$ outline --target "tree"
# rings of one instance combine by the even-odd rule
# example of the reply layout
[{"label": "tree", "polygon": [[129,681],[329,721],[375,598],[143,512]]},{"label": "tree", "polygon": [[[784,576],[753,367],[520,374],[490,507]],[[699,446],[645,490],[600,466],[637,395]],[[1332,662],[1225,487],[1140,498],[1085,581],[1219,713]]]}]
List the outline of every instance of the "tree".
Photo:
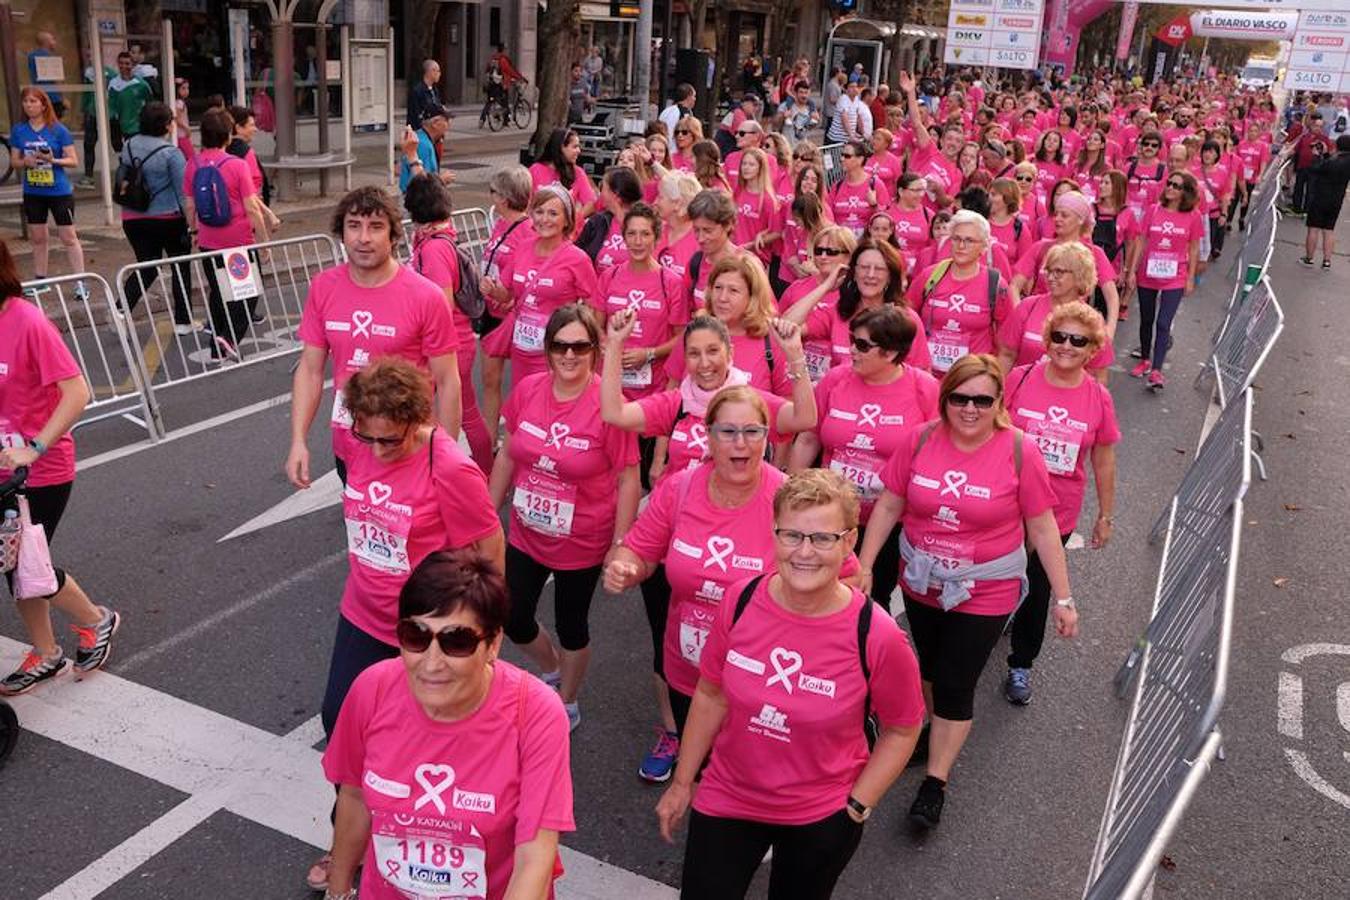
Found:
[{"label": "tree", "polygon": [[[873,0],[868,6],[867,19],[894,24],[898,36],[899,29],[908,22],[913,20],[918,4],[915,0]],[[891,53],[889,66],[885,76],[887,83],[891,85],[897,84],[903,61],[899,41],[893,41],[891,45]]]},{"label": "tree", "polygon": [[556,128],[566,127],[569,105],[570,72],[572,64],[578,59],[581,20],[579,0],[550,0],[546,10],[542,13],[538,28],[538,85],[539,93],[537,125],[531,144],[535,156],[541,153],[551,134]]},{"label": "tree", "polygon": [[405,0],[405,17],[408,22],[424,23],[424,27],[409,28],[404,30],[406,71],[406,82],[412,86],[422,79],[422,60],[436,57],[436,30],[437,15],[441,5],[440,0]]}]

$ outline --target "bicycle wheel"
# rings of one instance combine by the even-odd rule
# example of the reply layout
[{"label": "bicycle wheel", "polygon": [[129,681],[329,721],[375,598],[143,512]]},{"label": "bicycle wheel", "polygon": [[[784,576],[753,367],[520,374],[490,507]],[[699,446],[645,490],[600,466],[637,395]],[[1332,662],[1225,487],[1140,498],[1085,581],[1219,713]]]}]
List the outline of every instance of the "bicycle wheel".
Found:
[{"label": "bicycle wheel", "polygon": [[530,103],[523,98],[518,98],[513,105],[512,113],[515,124],[517,128],[524,129],[528,127],[532,113],[532,109]]},{"label": "bicycle wheel", "polygon": [[489,112],[488,121],[489,129],[494,132],[502,130],[507,124],[509,117],[509,111],[504,104],[500,102],[495,102]]},{"label": "bicycle wheel", "polygon": [[13,170],[11,160],[10,144],[4,136],[0,136],[0,166],[0,184],[7,183],[13,175]]}]

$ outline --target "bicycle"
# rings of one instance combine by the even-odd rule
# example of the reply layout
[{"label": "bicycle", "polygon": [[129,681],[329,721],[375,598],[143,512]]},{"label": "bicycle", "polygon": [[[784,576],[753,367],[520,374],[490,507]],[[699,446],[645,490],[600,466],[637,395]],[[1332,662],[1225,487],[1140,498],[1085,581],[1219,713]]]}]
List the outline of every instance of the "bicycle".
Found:
[{"label": "bicycle", "polygon": [[504,97],[495,97],[488,113],[488,129],[495,132],[504,129],[508,123],[514,122],[517,128],[524,129],[528,127],[534,109],[529,101],[523,96],[522,81],[516,81],[511,87]]}]

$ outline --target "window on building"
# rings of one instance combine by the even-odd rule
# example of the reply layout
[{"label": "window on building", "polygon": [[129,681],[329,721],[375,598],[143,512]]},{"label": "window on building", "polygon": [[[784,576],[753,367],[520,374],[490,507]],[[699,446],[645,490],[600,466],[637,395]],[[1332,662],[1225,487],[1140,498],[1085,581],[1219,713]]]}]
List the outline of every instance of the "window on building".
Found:
[{"label": "window on building", "polygon": [[478,43],[479,39],[478,6],[469,3],[466,8],[465,48],[464,52],[465,66],[464,79],[477,79],[479,75],[479,68],[477,60]]},{"label": "window on building", "polygon": [[495,49],[499,45],[504,43],[502,38],[501,7],[490,7],[489,16],[489,45]]}]

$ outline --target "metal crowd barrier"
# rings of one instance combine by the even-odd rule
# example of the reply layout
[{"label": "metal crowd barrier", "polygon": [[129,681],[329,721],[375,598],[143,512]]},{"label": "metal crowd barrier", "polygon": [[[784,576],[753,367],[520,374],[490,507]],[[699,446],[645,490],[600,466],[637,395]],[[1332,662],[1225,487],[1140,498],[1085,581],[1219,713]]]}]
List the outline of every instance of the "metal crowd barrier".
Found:
[{"label": "metal crowd barrier", "polygon": [[1215,375],[1218,406],[1224,407],[1250,386],[1284,327],[1284,314],[1276,298],[1267,275],[1238,307],[1212,352],[1209,364]]},{"label": "metal crowd barrier", "polygon": [[[112,308],[113,292],[104,277],[91,273],[81,273],[24,282],[24,291],[45,315],[56,324],[78,364],[91,393],[91,399],[76,427],[111,418],[121,417],[145,429],[152,441],[157,441],[162,434],[159,412],[137,353],[120,321],[112,317],[113,328],[107,328],[109,316],[99,313]],[[77,293],[77,285],[83,283],[88,293]]]},{"label": "metal crowd barrier", "polygon": [[[451,223],[460,245],[476,258],[481,258],[482,248],[489,238],[491,231],[491,218],[488,210],[483,208],[470,208],[456,211],[452,214]],[[414,226],[410,219],[403,219],[404,236],[395,249],[397,257],[401,263],[407,264],[411,258]]]},{"label": "metal crowd barrier", "polygon": [[826,182],[826,190],[832,188],[844,178],[844,173],[841,154],[845,144],[826,144],[820,148],[822,164]]},{"label": "metal crowd barrier", "polygon": [[[214,375],[231,364],[248,365],[299,351],[301,345],[296,336],[305,299],[314,276],[342,261],[341,246],[329,235],[311,235],[217,251],[207,251],[124,266],[117,274],[118,299],[111,313],[119,328],[126,331],[134,351],[143,362],[147,389],[162,388]],[[225,348],[215,337],[226,338],[233,348]]]},{"label": "metal crowd barrier", "polygon": [[1148,889],[1165,846],[1212,762],[1223,755],[1216,723],[1226,692],[1244,494],[1250,483],[1251,390],[1240,401],[1227,407],[1182,485],[1203,485],[1204,504],[1178,493],[1169,509],[1153,614],[1146,630],[1115,677],[1120,697],[1134,684],[1135,691],[1084,894],[1085,900],[1134,900]]},{"label": "metal crowd barrier", "polygon": [[1236,257],[1232,271],[1236,273],[1233,289],[1224,315],[1211,336],[1211,344],[1217,344],[1238,310],[1252,290],[1266,273],[1273,256],[1277,225],[1281,218],[1271,201],[1258,212],[1252,212],[1253,220]]}]

